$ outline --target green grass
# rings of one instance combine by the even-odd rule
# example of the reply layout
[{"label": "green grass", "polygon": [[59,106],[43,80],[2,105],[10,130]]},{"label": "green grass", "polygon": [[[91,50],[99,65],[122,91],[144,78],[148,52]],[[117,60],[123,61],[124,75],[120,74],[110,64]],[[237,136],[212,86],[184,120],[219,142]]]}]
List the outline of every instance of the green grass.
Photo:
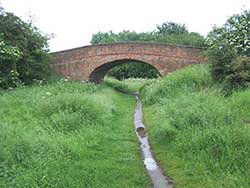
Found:
[{"label": "green grass", "polygon": [[144,104],[144,115],[149,137],[155,156],[167,174],[171,176],[174,180],[176,188],[212,188],[216,187],[227,188],[246,188],[250,187],[250,96],[250,89],[242,91],[234,91],[232,96],[225,97],[219,85],[214,84],[210,76],[208,66],[204,65],[195,65],[179,70],[158,82],[155,82],[143,88],[141,97]]},{"label": "green grass", "polygon": [[106,85],[117,90],[128,93],[133,93],[138,92],[140,91],[143,86],[144,88],[144,86],[154,82],[158,80],[156,79],[152,79],[134,78],[126,79],[121,81],[111,77],[105,77],[104,82]]},{"label": "green grass", "polygon": [[105,86],[97,86],[89,84],[83,84],[71,82],[59,82],[50,84],[43,86],[37,86],[18,88],[12,91],[0,91],[0,187],[3,188],[76,188],[109,188],[126,187],[141,188],[150,187],[150,183],[140,158],[140,153],[134,132],[132,121],[132,116],[135,104],[134,98],[114,91],[114,90]]},{"label": "green grass", "polygon": [[52,187],[61,188],[100,187],[105,188],[128,187],[139,188],[150,187],[150,182],[141,161],[139,148],[134,133],[132,122],[132,117],[135,105],[134,97],[116,92],[112,88],[131,93],[140,91],[143,103],[144,117],[151,145],[155,156],[166,173],[174,179],[176,188],[250,188],[250,89],[239,91],[233,91],[232,95],[225,97],[221,86],[214,83],[209,74],[209,65],[194,65],[177,71],[160,80],[152,80],[132,79],[121,81],[106,77],[104,85],[83,84],[72,82],[63,82],[51,83],[47,85],[18,88],[12,91],[0,91],[0,187],[7,188],[19,188]]}]

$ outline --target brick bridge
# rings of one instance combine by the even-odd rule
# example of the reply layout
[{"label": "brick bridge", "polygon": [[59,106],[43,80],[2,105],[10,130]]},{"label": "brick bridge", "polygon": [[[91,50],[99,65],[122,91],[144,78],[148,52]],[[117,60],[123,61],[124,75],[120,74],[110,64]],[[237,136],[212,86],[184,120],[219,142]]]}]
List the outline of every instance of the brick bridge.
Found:
[{"label": "brick bridge", "polygon": [[141,62],[149,64],[159,72],[161,76],[165,76],[167,74],[190,64],[206,63],[205,58],[201,56],[202,48],[198,48],[187,46],[163,44],[162,43],[142,42],[124,42],[120,43],[116,43],[92,45],[68,50],[52,53],[51,67],[58,73],[73,80],[88,80],[97,83],[101,82],[104,77],[109,70],[118,65],[125,63]]}]

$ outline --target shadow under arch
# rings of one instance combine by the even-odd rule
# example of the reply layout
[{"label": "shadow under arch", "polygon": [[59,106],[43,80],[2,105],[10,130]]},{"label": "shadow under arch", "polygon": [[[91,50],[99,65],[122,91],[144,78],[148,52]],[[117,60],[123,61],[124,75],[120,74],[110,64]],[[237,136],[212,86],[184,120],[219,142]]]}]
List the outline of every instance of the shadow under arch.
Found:
[{"label": "shadow under arch", "polygon": [[113,68],[119,65],[125,64],[128,63],[141,63],[150,65],[151,67],[157,71],[160,76],[162,76],[158,69],[154,67],[154,66],[149,63],[134,59],[119,59],[121,60],[116,60],[109,62],[106,63],[101,65],[94,69],[90,75],[89,80],[91,82],[98,83],[102,82],[106,74]]}]

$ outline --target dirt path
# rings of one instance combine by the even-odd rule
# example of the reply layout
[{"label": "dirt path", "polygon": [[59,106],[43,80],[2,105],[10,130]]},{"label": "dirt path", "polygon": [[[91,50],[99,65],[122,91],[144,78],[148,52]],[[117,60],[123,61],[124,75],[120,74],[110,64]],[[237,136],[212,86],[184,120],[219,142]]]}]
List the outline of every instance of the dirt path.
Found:
[{"label": "dirt path", "polygon": [[155,160],[151,151],[150,146],[148,141],[148,137],[145,130],[145,127],[142,120],[143,115],[142,108],[142,104],[138,96],[136,96],[137,105],[136,106],[134,114],[134,122],[135,130],[140,146],[145,167],[152,181],[153,187],[154,188],[173,188],[173,181],[169,178],[165,176]]}]

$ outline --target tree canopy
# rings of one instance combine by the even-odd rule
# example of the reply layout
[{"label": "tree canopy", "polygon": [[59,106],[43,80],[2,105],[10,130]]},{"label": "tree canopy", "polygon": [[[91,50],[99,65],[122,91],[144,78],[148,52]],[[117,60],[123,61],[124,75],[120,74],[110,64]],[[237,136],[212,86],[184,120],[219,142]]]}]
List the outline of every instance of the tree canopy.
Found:
[{"label": "tree canopy", "polygon": [[208,52],[208,58],[211,65],[211,72],[213,77],[215,81],[226,83],[225,86],[230,90],[234,88],[244,88],[250,86],[250,11],[245,10],[241,14],[237,14],[230,17],[222,27],[215,27],[209,34],[206,41],[209,47]]},{"label": "tree canopy", "polygon": [[210,46],[220,46],[222,43],[227,45],[237,50],[238,55],[248,57],[250,57],[250,12],[249,10],[245,10],[240,14],[236,14],[230,17],[222,27],[215,27],[209,34],[206,40],[206,43]]},{"label": "tree canopy", "polygon": [[123,41],[138,41],[159,42],[173,44],[187,45],[200,47],[205,45],[203,36],[198,33],[188,31],[185,25],[180,24],[172,22],[166,22],[161,25],[157,25],[156,29],[154,31],[137,33],[138,32],[126,30],[118,33],[114,33],[113,31],[105,32],[99,32],[95,34],[92,35],[91,44],[108,43]]},{"label": "tree canopy", "polygon": [[157,25],[157,30],[156,32],[160,34],[171,35],[171,34],[175,34],[179,35],[181,34],[185,34],[189,33],[188,30],[184,24],[180,24],[173,22],[166,22],[161,25]]},{"label": "tree canopy", "polygon": [[49,38],[48,35],[44,35],[38,28],[33,25],[32,21],[25,22],[20,18],[12,13],[6,11],[2,8],[0,8],[0,88],[5,88],[14,87],[18,84],[30,84],[39,81],[44,80],[48,77],[49,73],[48,58],[48,44],[47,42]]}]

